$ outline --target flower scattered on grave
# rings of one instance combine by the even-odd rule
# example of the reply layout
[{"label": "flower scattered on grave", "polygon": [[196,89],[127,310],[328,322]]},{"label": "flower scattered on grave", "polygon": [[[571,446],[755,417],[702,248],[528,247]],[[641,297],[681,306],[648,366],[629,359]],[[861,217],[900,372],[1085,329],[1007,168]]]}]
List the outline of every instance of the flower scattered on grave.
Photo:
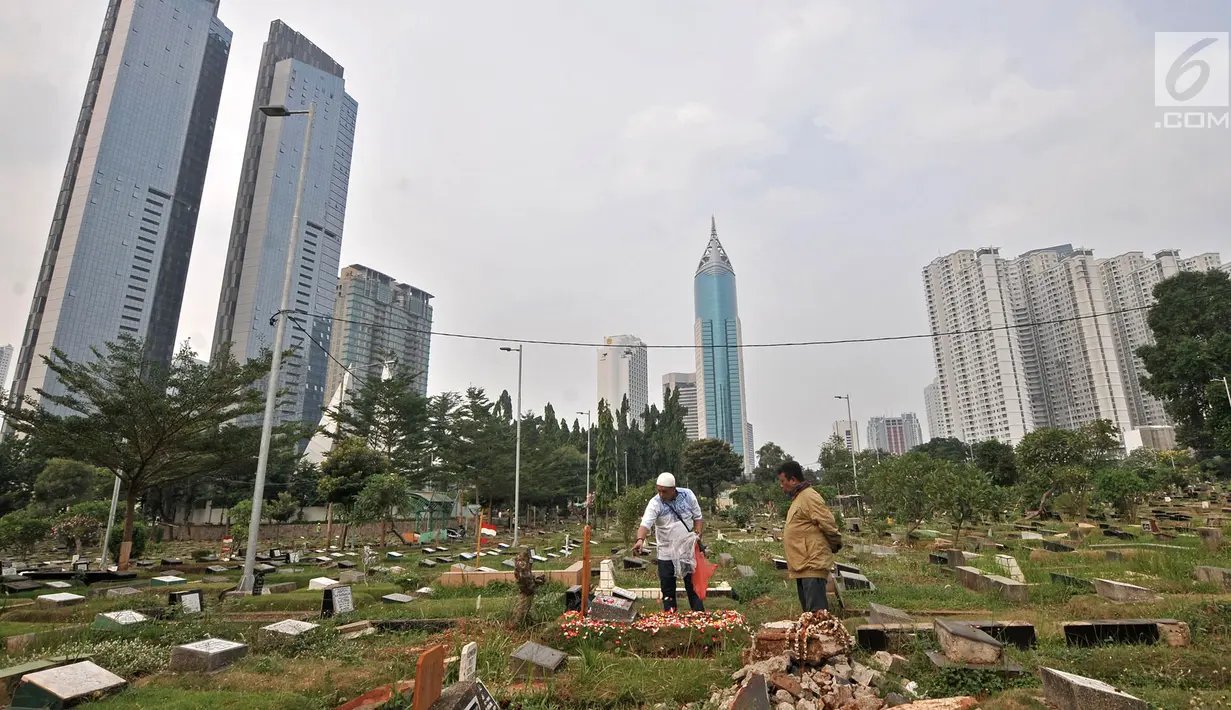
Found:
[{"label": "flower scattered on grave", "polygon": [[564,638],[573,639],[601,638],[612,640],[618,645],[626,636],[643,634],[656,635],[661,631],[681,630],[696,633],[702,638],[708,636],[711,642],[718,643],[721,636],[736,632],[748,633],[749,629],[742,614],[732,610],[708,612],[655,613],[641,616],[631,623],[627,623],[586,617],[575,611],[566,612],[560,620],[560,628]]}]

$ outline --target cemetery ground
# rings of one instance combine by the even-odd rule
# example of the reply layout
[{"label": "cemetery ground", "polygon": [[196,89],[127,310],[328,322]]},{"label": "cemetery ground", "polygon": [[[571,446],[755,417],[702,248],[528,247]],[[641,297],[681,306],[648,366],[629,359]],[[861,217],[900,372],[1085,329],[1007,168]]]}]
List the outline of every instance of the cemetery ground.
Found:
[{"label": "cemetery ground", "polygon": [[[423,553],[419,546],[375,548],[379,567],[403,567],[402,573],[336,568],[358,556],[335,557],[323,568],[309,548],[298,563],[287,563],[265,574],[265,585],[279,593],[220,599],[239,577],[237,562],[192,562],[192,553],[202,545],[172,543],[150,548],[148,559],[179,558],[181,563],[140,567],[132,580],[16,591],[0,597],[0,634],[6,646],[0,668],[42,659],[86,658],[129,682],[125,688],[87,705],[102,710],[213,708],[266,709],[335,708],[381,686],[414,679],[419,655],[439,644],[454,658],[468,641],[478,644],[477,674],[505,709],[678,707],[689,703],[700,710],[715,691],[729,687],[751,635],[762,623],[799,617],[795,587],[773,561],[782,554],[781,541],[768,542],[776,522],[763,517],[751,534],[717,524],[707,534],[710,560],[729,554],[709,586],[728,582],[739,599],[711,595],[706,609],[738,611],[746,627],[724,632],[623,640],[568,637],[559,629],[567,584],[554,580],[537,589],[528,627],[515,630],[508,621],[519,593],[513,583],[447,587],[440,579],[456,563],[505,571],[512,554],[502,553],[465,561],[457,556],[474,551],[474,541],[452,541],[440,554]],[[1180,529],[1165,543],[1138,528],[1114,538],[1094,525],[1078,530],[1075,523],[1050,521],[1034,527],[1005,524],[979,530],[956,546],[978,556],[963,556],[964,567],[1007,577],[995,555],[1012,555],[1025,581],[1025,601],[1005,597],[1020,594],[968,583],[974,574],[937,561],[940,534],[952,531],[937,524],[910,540],[847,532],[838,561],[858,568],[876,588],[842,590],[842,609],[831,591],[830,606],[854,636],[875,603],[900,610],[930,628],[933,619],[1022,621],[1034,625],[1038,644],[1023,650],[1007,643],[1003,655],[1021,667],[1020,675],[957,668],[939,669],[927,654],[940,648],[934,633],[895,637],[892,650],[906,659],[882,680],[879,693],[901,692],[909,680],[926,697],[977,696],[985,710],[1045,708],[1038,669],[1047,667],[1102,680],[1159,708],[1231,707],[1231,601],[1220,581],[1198,581],[1196,567],[1231,568],[1231,550],[1203,545],[1199,536]],[[1191,643],[1110,643],[1079,647],[1066,644],[1065,623],[1109,619],[1173,619],[1188,625]],[[172,648],[212,637],[249,645],[247,654],[211,672],[172,669]],[[642,569],[623,569],[622,539],[594,534],[592,590],[599,585],[600,560],[613,559],[617,586],[630,589],[658,587],[652,561]],[[511,674],[509,657],[527,640],[563,651],[570,658],[554,676],[530,683]],[[308,587],[322,576],[338,580],[346,572],[355,610],[321,618],[323,590]],[[1112,601],[1083,584],[1099,578],[1151,589],[1142,601]],[[301,635],[275,640],[261,628],[289,618],[321,625]],[[523,535],[522,543],[543,555],[562,547],[564,529],[552,533]],[[97,629],[99,613],[134,610],[150,617],[140,623]],[[170,592],[201,589],[203,608],[198,614],[167,599]],[[569,555],[534,563],[535,572],[564,570],[582,557],[578,547]],[[65,592],[85,598],[63,606],[36,597]],[[176,573],[186,582],[155,587],[152,578]],[[457,679],[458,661],[446,665],[445,686]],[[858,648],[851,658],[869,665],[872,650]],[[415,598],[402,604],[381,600],[397,592]],[[641,600],[641,614],[656,612],[656,600]],[[2,678],[0,693],[11,692],[15,678]],[[137,592],[114,597],[106,589],[134,588]],[[582,534],[576,526],[568,531],[575,542]],[[385,707],[411,707],[406,699]]]}]

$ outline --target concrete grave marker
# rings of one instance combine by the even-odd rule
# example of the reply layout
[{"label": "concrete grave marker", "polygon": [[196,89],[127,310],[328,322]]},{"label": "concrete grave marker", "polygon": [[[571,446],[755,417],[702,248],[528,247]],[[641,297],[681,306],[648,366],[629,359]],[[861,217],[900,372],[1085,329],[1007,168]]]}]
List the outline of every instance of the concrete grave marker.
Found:
[{"label": "concrete grave marker", "polygon": [[1024,583],[1026,580],[1015,558],[1010,555],[996,555],[994,559],[996,563],[1004,572],[1006,577],[1016,582]]},{"label": "concrete grave marker", "polygon": [[874,624],[915,624],[914,619],[907,613],[898,609],[872,602],[869,605],[870,610],[869,619],[869,623]]},{"label": "concrete grave marker", "polygon": [[137,595],[141,595],[143,593],[139,590],[131,587],[119,587],[106,590],[105,595],[106,598],[119,598]]},{"label": "concrete grave marker", "polygon": [[744,578],[752,578],[756,576],[755,570],[751,567],[747,565],[738,565],[736,568],[737,572]]},{"label": "concrete grave marker", "polygon": [[177,672],[213,672],[224,668],[248,653],[249,647],[245,644],[222,639],[212,638],[172,648],[170,670]]},{"label": "concrete grave marker", "polygon": [[1061,584],[1079,589],[1085,592],[1093,593],[1095,590],[1093,583],[1087,580],[1060,573],[1049,572],[1052,584]]},{"label": "concrete grave marker", "polygon": [[465,682],[477,680],[477,656],[478,648],[476,642],[470,642],[465,645],[461,651],[459,669],[459,682]]},{"label": "concrete grave marker", "polygon": [[173,586],[187,583],[187,579],[172,575],[166,575],[152,578],[150,584],[151,587],[169,586]]},{"label": "concrete grave marker", "polygon": [[1231,586],[1231,569],[1206,566],[1197,566],[1194,571],[1194,575],[1197,581],[1212,583],[1220,585],[1225,589]]},{"label": "concrete grave marker", "polygon": [[47,587],[55,589],[67,589],[73,587],[70,583],[62,581],[56,580],[48,581],[44,583]]},{"label": "concrete grave marker", "polygon": [[200,613],[204,606],[204,599],[202,590],[194,590],[178,592],[170,592],[168,595],[168,606],[174,606],[178,605],[184,614],[191,614]]},{"label": "concrete grave marker", "polygon": [[419,566],[429,568],[433,568],[437,566],[437,564],[435,561],[428,559],[424,559],[419,561]]},{"label": "concrete grave marker", "polygon": [[36,598],[36,602],[39,607],[50,608],[69,606],[80,604],[86,601],[86,597],[75,594],[62,592],[58,593],[41,595]]},{"label": "concrete grave marker", "polygon": [[460,681],[451,686],[443,692],[438,700],[431,706],[431,710],[501,710],[498,703],[481,681],[473,680],[469,681]]},{"label": "concrete grave marker", "polygon": [[88,701],[94,697],[115,691],[126,685],[126,680],[88,660],[72,664],[26,674],[12,697],[11,706],[17,708],[62,708]]},{"label": "concrete grave marker", "polygon": [[366,574],[361,571],[355,570],[344,570],[339,575],[339,582],[346,584],[359,583],[364,581],[366,578]]},{"label": "concrete grave marker", "polygon": [[776,569],[781,570],[787,570],[789,566],[787,561],[783,558],[774,558],[773,561]]},{"label": "concrete grave marker", "polygon": [[946,657],[953,661],[970,664],[991,665],[1000,663],[1003,659],[1003,644],[984,632],[965,622],[935,619],[934,626],[938,641]]},{"label": "concrete grave marker", "polygon": [[91,627],[100,630],[114,630],[123,628],[148,621],[150,618],[136,611],[126,610],[120,611],[101,613],[97,615]]},{"label": "concrete grave marker", "polygon": [[861,574],[848,572],[839,572],[837,575],[837,580],[842,586],[842,590],[849,591],[866,590],[871,591],[875,591],[875,585],[865,576]]},{"label": "concrete grave marker", "polygon": [[624,557],[622,560],[623,568],[627,570],[634,569],[645,569],[645,561],[636,558],[628,557]]},{"label": "concrete grave marker", "polygon": [[1111,580],[1095,578],[1093,582],[1098,595],[1116,602],[1152,602],[1160,597],[1152,590],[1135,585]]},{"label": "concrete grave marker", "polygon": [[1042,534],[1035,532],[1029,531],[1025,531],[1021,533],[1021,540],[1042,540],[1043,538]]},{"label": "concrete grave marker", "polygon": [[382,602],[388,604],[403,604],[413,602],[416,598],[407,594],[397,593],[392,593],[381,597]]},{"label": "concrete grave marker", "polygon": [[599,594],[594,597],[589,606],[589,616],[599,619],[624,623],[631,623],[637,619],[637,612],[633,607],[634,602],[630,599]]},{"label": "concrete grave marker", "polygon": [[258,632],[258,638],[265,642],[278,642],[291,640],[319,628],[318,624],[292,619],[287,619],[260,628]]},{"label": "concrete grave marker", "polygon": [[308,590],[323,590],[341,583],[337,580],[325,577],[318,577],[309,581]]},{"label": "concrete grave marker", "polygon": [[615,586],[614,573],[614,566],[611,560],[605,559],[600,561],[600,578],[599,589],[608,590]]},{"label": "concrete grave marker", "polygon": [[514,678],[529,681],[549,678],[562,669],[567,661],[567,655],[560,651],[532,642],[526,642],[513,653],[510,658],[510,671]]},{"label": "concrete grave marker", "polygon": [[1149,706],[1146,702],[1127,694],[1104,682],[1049,668],[1041,667],[1040,672],[1044,694],[1047,700],[1059,710],[1084,710],[1088,709],[1109,710],[1146,710]]},{"label": "concrete grave marker", "polygon": [[353,612],[355,608],[351,587],[346,585],[337,585],[323,590],[321,616],[330,617],[336,614],[343,614]]}]

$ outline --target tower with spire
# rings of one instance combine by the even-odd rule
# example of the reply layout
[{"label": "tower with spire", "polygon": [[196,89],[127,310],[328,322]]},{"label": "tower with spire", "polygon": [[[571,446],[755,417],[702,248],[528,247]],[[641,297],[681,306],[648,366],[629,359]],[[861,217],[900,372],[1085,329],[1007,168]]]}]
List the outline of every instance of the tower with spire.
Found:
[{"label": "tower with spire", "polygon": [[745,474],[752,470],[753,453],[748,439],[741,326],[738,314],[735,270],[717,235],[716,222],[712,216],[710,237],[694,276],[697,414],[699,434],[702,438],[715,438],[727,441],[745,462]]}]

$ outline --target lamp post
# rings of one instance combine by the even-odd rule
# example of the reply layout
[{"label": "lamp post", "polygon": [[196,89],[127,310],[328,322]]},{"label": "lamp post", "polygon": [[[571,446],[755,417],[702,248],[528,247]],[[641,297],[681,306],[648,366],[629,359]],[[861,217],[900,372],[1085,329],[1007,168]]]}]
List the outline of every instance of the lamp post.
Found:
[{"label": "lamp post", "polygon": [[104,536],[100,564],[100,571],[106,571],[107,567],[109,548],[109,542],[116,514],[121,486],[121,479],[116,475],[114,483],[109,515]]},{"label": "lamp post", "polygon": [[[856,425],[852,418],[850,398],[849,394],[845,395],[834,395],[836,399],[845,399],[848,411],[848,423],[851,428],[852,439],[851,440],[851,452],[853,483],[856,495],[859,495],[857,471],[857,464],[856,451],[858,447],[858,435]],[[859,508],[862,512],[862,502],[861,498],[857,498]]]},{"label": "lamp post", "polygon": [[517,397],[515,463],[515,496],[513,522],[514,531],[512,544],[515,549],[518,545],[519,535],[519,505],[520,463],[522,404],[522,370],[523,346],[519,345],[515,348],[511,347],[505,347],[499,348],[505,352],[516,352],[518,356],[518,374]]},{"label": "lamp post", "polygon": [[577,411],[578,415],[585,414],[587,417],[587,441],[586,464],[586,494],[584,508],[585,506],[585,517],[586,525],[589,525],[590,509],[589,510],[590,487],[590,468],[592,416],[590,411]]},{"label": "lamp post", "polygon": [[1229,405],[1231,405],[1231,383],[1229,383],[1228,377],[1225,376],[1221,378],[1215,378],[1211,379],[1211,382],[1223,382]]},{"label": "lamp post", "polygon": [[293,284],[296,256],[299,239],[303,194],[306,181],[315,111],[315,101],[306,109],[292,110],[283,105],[262,106],[259,110],[268,117],[285,118],[294,115],[306,115],[308,123],[304,133],[295,200],[288,243],[279,311],[273,316],[277,318],[267,390],[257,466],[243,573],[237,590],[251,593],[255,580],[255,559],[258,542],[264,490],[278,386],[278,378],[282,357],[282,347]]}]

